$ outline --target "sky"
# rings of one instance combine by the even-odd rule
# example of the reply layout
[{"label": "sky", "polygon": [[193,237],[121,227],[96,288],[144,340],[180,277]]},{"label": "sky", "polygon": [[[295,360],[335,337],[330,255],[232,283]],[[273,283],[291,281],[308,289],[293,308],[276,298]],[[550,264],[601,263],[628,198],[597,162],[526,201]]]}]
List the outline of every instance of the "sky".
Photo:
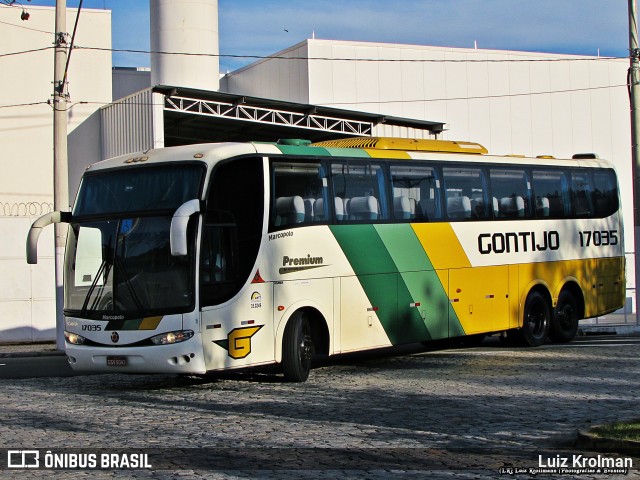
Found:
[{"label": "sky", "polygon": [[[628,53],[628,0],[306,0],[219,0],[220,53],[224,55],[270,55],[312,36],[322,39],[363,41],[471,48],[477,43],[478,48],[625,57]],[[112,10],[113,49],[149,50],[149,0],[84,0],[83,8],[108,9]],[[113,52],[113,66],[149,66],[149,55]],[[222,57],[220,61],[220,72],[231,71],[253,61],[249,59],[232,59]],[[30,5],[54,6],[56,0],[17,0],[15,4],[28,9]],[[79,0],[67,0],[67,8],[78,8]]]}]

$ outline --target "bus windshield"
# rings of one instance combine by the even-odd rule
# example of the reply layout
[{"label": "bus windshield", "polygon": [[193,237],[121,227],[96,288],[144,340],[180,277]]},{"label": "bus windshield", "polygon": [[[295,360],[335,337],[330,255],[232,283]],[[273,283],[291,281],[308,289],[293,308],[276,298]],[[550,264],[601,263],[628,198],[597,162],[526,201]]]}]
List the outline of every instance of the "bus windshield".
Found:
[{"label": "bus windshield", "polygon": [[[194,254],[178,258],[171,255],[169,239],[171,221],[174,211],[184,202],[198,197],[203,169],[193,165],[186,167],[139,168],[126,171],[120,170],[84,177],[78,197],[68,237],[65,276],[65,311],[67,315],[93,319],[125,319],[164,314],[185,312],[192,308],[194,301]],[[192,243],[195,239],[195,226],[190,224],[188,237]]]}]

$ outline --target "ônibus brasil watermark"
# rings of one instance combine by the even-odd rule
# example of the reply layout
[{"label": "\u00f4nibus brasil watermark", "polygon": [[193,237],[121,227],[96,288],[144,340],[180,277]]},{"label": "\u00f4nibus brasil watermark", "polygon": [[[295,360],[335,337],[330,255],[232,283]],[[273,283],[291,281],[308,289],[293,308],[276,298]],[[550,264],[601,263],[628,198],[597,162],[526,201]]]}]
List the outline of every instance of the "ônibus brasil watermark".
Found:
[{"label": "\u00f4nibus brasil watermark", "polygon": [[49,450],[42,452],[37,449],[25,449],[21,450],[8,450],[6,467],[10,469],[82,469],[152,469],[148,454],[144,453],[109,452],[96,453],[78,452],[56,452]]}]

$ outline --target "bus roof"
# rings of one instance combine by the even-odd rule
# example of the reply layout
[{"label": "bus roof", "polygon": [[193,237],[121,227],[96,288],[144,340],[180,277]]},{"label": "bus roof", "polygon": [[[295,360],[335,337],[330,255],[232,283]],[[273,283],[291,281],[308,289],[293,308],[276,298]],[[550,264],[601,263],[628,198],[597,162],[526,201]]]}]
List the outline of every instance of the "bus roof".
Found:
[{"label": "bus roof", "polygon": [[382,160],[409,160],[413,159],[442,161],[455,160],[476,163],[491,163],[517,165],[598,166],[612,167],[611,163],[600,159],[595,154],[578,154],[570,159],[559,159],[547,156],[531,157],[505,155],[501,156],[487,155],[487,149],[478,143],[457,141],[382,137],[358,137],[313,143],[302,140],[285,140],[274,143],[216,143],[188,145],[155,149],[117,157],[99,162],[88,167],[88,171],[125,167],[131,165],[187,161],[199,161],[212,165],[223,159],[245,155],[294,155],[300,157],[349,157],[372,158]]}]

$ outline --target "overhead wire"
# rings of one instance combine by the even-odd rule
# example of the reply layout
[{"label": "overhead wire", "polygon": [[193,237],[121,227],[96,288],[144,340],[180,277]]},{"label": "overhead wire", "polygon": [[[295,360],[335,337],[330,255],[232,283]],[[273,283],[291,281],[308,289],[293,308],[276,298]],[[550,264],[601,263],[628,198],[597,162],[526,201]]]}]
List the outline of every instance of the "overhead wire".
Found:
[{"label": "overhead wire", "polygon": [[[187,52],[180,52],[158,51],[138,49],[123,49],[113,48],[84,46],[78,45],[74,48],[85,50],[106,51],[117,53],[150,54],[159,55],[171,55],[205,57],[229,58],[261,60],[290,60],[323,61],[375,62],[406,63],[506,63],[525,62],[529,63],[534,62],[561,62],[611,60],[627,59],[629,57],[607,56],[608,57],[600,56],[595,57],[583,56],[577,56],[574,58],[548,58],[536,59],[532,58],[504,59],[444,59],[368,58],[340,57],[319,57],[297,56],[269,55],[231,54],[222,54]],[[517,52],[527,56],[528,52]],[[529,52],[533,55],[537,52]]]},{"label": "overhead wire", "polygon": [[[363,100],[347,102],[322,102],[321,105],[327,106],[336,105],[389,104],[416,103],[424,102],[463,101],[504,98],[523,97],[569,93],[576,93],[618,88],[627,88],[628,84],[618,84],[616,85],[610,85],[570,89],[514,93],[505,94],[463,97],[410,99],[406,100],[377,100],[367,101]],[[69,110],[75,106],[81,104],[85,104],[96,105],[100,107],[105,107],[118,105],[135,106],[164,106],[164,103],[142,102],[133,102],[129,101],[125,104],[117,100],[111,102],[83,101],[75,102],[64,110]],[[11,105],[0,105],[0,109],[43,104],[50,104],[50,101],[45,101]]]},{"label": "overhead wire", "polygon": [[19,55],[44,51],[56,48],[52,45],[49,46],[31,49],[14,52],[2,53],[0,53],[0,58],[2,57],[6,57]]}]

